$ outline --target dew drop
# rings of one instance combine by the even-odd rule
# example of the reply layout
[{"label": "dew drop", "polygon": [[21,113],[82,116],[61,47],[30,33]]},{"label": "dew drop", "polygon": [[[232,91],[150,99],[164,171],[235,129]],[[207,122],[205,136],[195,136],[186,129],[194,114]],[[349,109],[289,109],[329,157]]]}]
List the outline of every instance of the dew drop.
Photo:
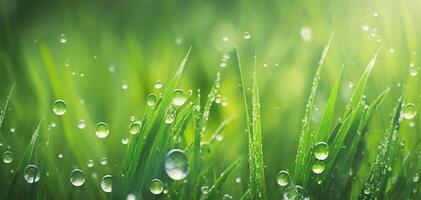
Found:
[{"label": "dew drop", "polygon": [[216,140],[218,141],[222,141],[223,139],[223,135],[221,134],[217,134],[215,137]]},{"label": "dew drop", "polygon": [[200,145],[201,149],[201,153],[206,155],[207,154],[211,153],[211,144],[208,142],[201,142]]},{"label": "dew drop", "polygon": [[55,114],[60,116],[65,114],[66,112],[66,106],[67,108],[65,101],[61,100],[56,100],[53,104],[53,111]]},{"label": "dew drop", "polygon": [[152,106],[151,107],[155,105],[157,101],[157,96],[154,94],[152,93],[148,95],[147,98],[147,102],[148,106]]},{"label": "dew drop", "polygon": [[123,81],[121,85],[121,87],[123,90],[127,90],[128,88],[128,83],[125,81]]},{"label": "dew drop", "polygon": [[83,120],[79,120],[78,124],[78,128],[80,129],[84,129],[86,126],[86,122]]},{"label": "dew drop", "polygon": [[100,164],[102,165],[106,165],[108,163],[108,159],[106,157],[102,157],[100,160]]},{"label": "dew drop", "polygon": [[104,192],[108,193],[112,192],[112,177],[111,175],[107,175],[103,177],[101,181],[101,187]]},{"label": "dew drop", "polygon": [[59,41],[61,42],[59,43],[65,44],[67,41],[67,39],[65,35],[63,34],[61,34],[60,37]]},{"label": "dew drop", "polygon": [[153,179],[151,182],[150,186],[149,190],[150,188],[151,193],[157,195],[162,193],[164,188],[163,185],[162,181],[158,179]]},{"label": "dew drop", "polygon": [[329,153],[329,147],[327,143],[323,142],[320,142],[316,144],[314,148],[314,155],[317,160],[324,160],[328,157]]},{"label": "dew drop", "polygon": [[243,35],[243,37],[246,41],[247,40],[251,39],[251,34],[249,32],[245,32]]},{"label": "dew drop", "polygon": [[176,106],[180,106],[184,105],[184,104],[186,101],[186,95],[184,91],[180,89],[176,89],[175,91],[174,89],[173,95],[172,104]]},{"label": "dew drop", "polygon": [[136,198],[135,194],[128,194],[127,198],[125,199],[128,200],[136,200]]},{"label": "dew drop", "polygon": [[34,165],[28,165],[24,170],[24,178],[27,182],[31,184],[34,183],[38,182],[40,178],[40,173],[38,167]]},{"label": "dew drop", "polygon": [[187,157],[183,151],[179,149],[174,149],[170,151],[166,154],[165,161],[165,170],[167,174],[171,179],[176,180],[181,180],[188,176],[189,171],[188,166],[188,161]]},{"label": "dew drop", "polygon": [[290,185],[286,187],[283,194],[284,200],[308,200],[310,199],[308,194],[306,190],[301,186],[297,185]]},{"label": "dew drop", "polygon": [[408,103],[408,105],[407,103],[403,109],[403,117],[406,119],[413,119],[416,115],[416,106],[414,104],[410,103]]},{"label": "dew drop", "polygon": [[307,42],[311,40],[312,40],[313,34],[312,29],[310,27],[306,26],[305,26],[301,28],[300,31],[301,36],[303,40]]},{"label": "dew drop", "polygon": [[235,180],[235,184],[236,182],[237,184],[241,182],[241,178],[240,177],[236,177],[238,178],[235,178],[234,182]]},{"label": "dew drop", "polygon": [[103,139],[101,138],[106,138],[109,134],[109,128],[108,124],[107,124],[104,122],[99,122],[96,126],[95,130],[96,134],[97,137]]},{"label": "dew drop", "polygon": [[283,186],[285,186],[289,184],[290,180],[290,176],[288,171],[282,170],[280,171],[279,171],[276,178],[277,180],[278,185]]},{"label": "dew drop", "polygon": [[163,85],[161,81],[156,81],[154,85],[155,88],[157,89],[161,89]]},{"label": "dew drop", "polygon": [[209,187],[207,186],[202,186],[201,189],[202,194],[207,195],[209,192]]},{"label": "dew drop", "polygon": [[409,69],[409,72],[410,76],[416,76],[418,72],[418,70],[416,68],[412,67]]},{"label": "dew drop", "polygon": [[70,178],[70,182],[71,180],[72,185],[77,187],[82,186],[85,181],[85,177],[83,171],[79,169],[74,169],[71,173]]},{"label": "dew drop", "polygon": [[92,168],[94,165],[94,161],[92,160],[88,160],[87,163],[87,167]]},{"label": "dew drop", "polygon": [[125,145],[129,143],[129,138],[126,137],[121,139],[122,144],[124,144]]},{"label": "dew drop", "polygon": [[13,153],[10,151],[5,151],[3,154],[3,162],[7,164],[12,162],[13,160]]},{"label": "dew drop", "polygon": [[138,121],[134,121],[136,122],[133,122],[130,124],[129,131],[132,135],[135,135],[139,133],[142,127],[142,122]]},{"label": "dew drop", "polygon": [[312,166],[312,169],[313,173],[317,174],[321,174],[324,171],[325,167],[325,163],[322,161],[318,160],[314,162]]}]

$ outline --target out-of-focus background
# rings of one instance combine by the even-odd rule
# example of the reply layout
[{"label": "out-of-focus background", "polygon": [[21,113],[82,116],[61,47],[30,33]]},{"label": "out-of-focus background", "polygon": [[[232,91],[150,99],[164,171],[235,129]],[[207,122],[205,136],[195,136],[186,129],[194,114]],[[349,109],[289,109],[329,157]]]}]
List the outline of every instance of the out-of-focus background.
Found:
[{"label": "out-of-focus background", "polygon": [[[179,87],[186,91],[200,89],[204,98],[214,82],[217,72],[221,73],[221,96],[226,99],[226,105],[217,104],[212,108],[207,138],[225,118],[234,118],[223,134],[224,139],[212,148],[212,160],[217,170],[221,170],[239,156],[247,153],[243,105],[234,50],[237,46],[245,68],[252,68],[253,53],[256,49],[258,75],[262,109],[263,145],[267,182],[269,192],[276,191],[275,176],[280,169],[290,169],[293,165],[303,116],[313,77],[323,49],[333,32],[334,34],[322,73],[322,80],[316,100],[316,111],[313,122],[317,124],[334,81],[343,65],[343,79],[341,85],[341,99],[337,110],[343,108],[352,90],[370,59],[380,47],[380,52],[366,91],[366,98],[369,103],[386,87],[391,87],[391,94],[374,118],[368,136],[370,150],[364,161],[373,160],[378,142],[388,125],[389,115],[399,95],[404,94],[406,102],[413,102],[420,112],[421,84],[419,72],[421,49],[420,35],[421,31],[421,0],[391,1],[334,1],[265,1],[179,0],[167,1],[145,0],[56,1],[48,0],[29,1],[17,0],[0,0],[0,101],[2,106],[12,84],[17,82],[0,136],[0,153],[8,149],[14,153],[15,160],[12,165],[0,164],[0,187],[6,189],[11,177],[10,171],[17,165],[39,120],[44,116],[46,121],[39,135],[49,137],[51,142],[48,152],[44,157],[48,160],[48,165],[56,168],[49,192],[60,192],[73,198],[75,194],[68,182],[68,173],[77,166],[93,176],[88,178],[84,186],[75,192],[91,197],[105,194],[95,190],[100,177],[117,171],[127,146],[120,141],[129,136],[128,128],[131,116],[142,117],[148,94],[162,92],[173,76],[186,51],[192,46],[191,53]],[[414,119],[403,123],[405,149],[409,150],[419,141],[421,120],[418,114]],[[95,123],[106,121],[111,127],[110,135],[104,140],[97,139],[94,132]],[[67,113],[62,117],[53,116],[51,105],[57,98],[67,101]],[[87,168],[86,163],[90,159],[95,161],[95,168]],[[86,121],[86,129],[78,129],[79,120]],[[98,161],[103,157],[108,158],[108,164],[104,166]],[[155,89],[156,81],[162,81],[163,89]]]}]

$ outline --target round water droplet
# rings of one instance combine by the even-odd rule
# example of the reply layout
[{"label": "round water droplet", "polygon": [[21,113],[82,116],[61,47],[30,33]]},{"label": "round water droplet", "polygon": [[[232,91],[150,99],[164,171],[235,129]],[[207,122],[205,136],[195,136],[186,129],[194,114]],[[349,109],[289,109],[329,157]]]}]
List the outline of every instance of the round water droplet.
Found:
[{"label": "round water droplet", "polygon": [[99,122],[96,126],[95,130],[96,134],[97,137],[103,139],[101,138],[106,138],[109,134],[109,128],[108,124],[107,124],[103,122]]},{"label": "round water droplet", "polygon": [[13,160],[13,153],[10,151],[5,151],[3,154],[3,162],[7,164],[12,162]]},{"label": "round water droplet", "polygon": [[178,106],[182,106],[186,101],[186,95],[184,91],[180,89],[175,89],[173,93],[173,97],[172,101],[173,105]]},{"label": "round water droplet", "polygon": [[410,68],[409,70],[409,74],[412,76],[416,76],[418,72],[418,70],[414,68]]},{"label": "round water droplet", "polygon": [[244,39],[249,40],[251,38],[251,34],[249,32],[245,32],[243,35],[243,37]]},{"label": "round water droplet", "polygon": [[163,85],[161,81],[156,81],[154,85],[155,88],[158,89],[162,88]]},{"label": "round water droplet", "polygon": [[122,138],[121,142],[123,143],[121,144],[128,144],[129,142],[129,138],[125,137],[127,138]]},{"label": "round water droplet", "polygon": [[211,152],[211,144],[208,142],[202,142],[200,143],[201,149],[201,153],[205,155],[208,154],[212,153]]},{"label": "round water droplet", "polygon": [[290,176],[288,171],[282,170],[280,171],[279,171],[276,178],[277,178],[277,181],[278,185],[283,186],[285,186],[289,184],[290,180]]},{"label": "round water droplet", "polygon": [[70,179],[70,180],[72,184],[73,185],[77,187],[82,186],[85,181],[85,177],[83,171],[79,169],[75,169],[71,172]]},{"label": "round water droplet", "polygon": [[235,183],[240,183],[241,182],[241,178],[240,177],[236,177],[238,178],[235,178],[234,182],[235,180]]},{"label": "round water droplet", "polygon": [[128,83],[125,81],[123,81],[121,85],[121,87],[123,90],[127,90],[128,88]]},{"label": "round water droplet", "polygon": [[183,151],[179,149],[174,149],[170,151],[169,151],[165,158],[165,170],[167,174],[171,179],[176,180],[181,180],[185,178],[188,174],[189,171],[188,166],[188,161],[187,157]]},{"label": "round water droplet", "polygon": [[313,173],[317,174],[321,174],[324,171],[325,167],[325,163],[322,161],[318,160],[314,162],[312,166],[312,169]]},{"label": "round water droplet", "polygon": [[406,119],[413,119],[416,115],[416,106],[414,104],[410,103],[408,103],[408,105],[407,103],[403,109],[403,117]]},{"label": "round water droplet", "polygon": [[59,115],[64,115],[66,112],[66,105],[65,101],[61,100],[56,100],[53,104],[53,111],[55,114],[61,116]]},{"label": "round water droplet", "polygon": [[78,128],[80,129],[84,129],[86,126],[86,122],[83,120],[79,120],[78,124]]},{"label": "round water droplet", "polygon": [[38,182],[40,178],[40,173],[38,167],[34,165],[28,165],[24,170],[24,178],[27,182],[31,184],[34,183]]},{"label": "round water droplet", "polygon": [[157,96],[154,94],[152,93],[148,95],[147,98],[147,102],[148,106],[154,106],[156,104],[157,100]]},{"label": "round water droplet", "polygon": [[417,173],[416,172],[412,179],[413,182],[415,183],[419,181],[419,174]]},{"label": "round water droplet", "polygon": [[223,198],[221,199],[224,200],[228,200],[232,199],[232,196],[228,194],[224,194]]},{"label": "round water droplet", "polygon": [[60,43],[65,44],[67,41],[67,39],[65,35],[63,34],[60,35],[60,41],[59,39]]},{"label": "round water droplet", "polygon": [[108,159],[106,157],[102,157],[100,160],[100,164],[102,165],[106,165],[108,163]]},{"label": "round water droplet", "polygon": [[202,194],[207,195],[209,192],[209,187],[207,186],[202,186],[201,189]]},{"label": "round water droplet", "polygon": [[290,185],[285,188],[283,196],[284,198],[282,199],[287,200],[308,200],[310,199],[308,194],[306,190],[302,187],[298,185]]},{"label": "round water droplet", "polygon": [[329,147],[327,143],[323,142],[320,142],[316,144],[314,148],[314,155],[316,159],[320,160],[324,160],[328,157],[329,153]]},{"label": "round water droplet", "polygon": [[215,137],[216,140],[218,141],[222,141],[223,139],[223,135],[221,134],[217,134]]},{"label": "round water droplet", "polygon": [[130,200],[136,200],[136,198],[135,194],[128,194],[127,198],[125,199]]},{"label": "round water droplet", "polygon": [[155,194],[156,195],[157,195],[162,193],[164,189],[162,181],[158,179],[153,179],[151,182],[150,186],[149,190],[150,188],[151,193]]},{"label": "round water droplet", "polygon": [[129,131],[131,134],[135,135],[139,133],[142,127],[142,122],[138,121],[134,121],[136,122],[133,122],[130,124]]},{"label": "round water droplet", "polygon": [[107,175],[103,177],[101,181],[101,187],[104,192],[108,193],[112,192],[112,177],[111,175]]},{"label": "round water droplet", "polygon": [[87,162],[87,166],[90,168],[94,166],[94,161],[92,160],[88,160]]}]

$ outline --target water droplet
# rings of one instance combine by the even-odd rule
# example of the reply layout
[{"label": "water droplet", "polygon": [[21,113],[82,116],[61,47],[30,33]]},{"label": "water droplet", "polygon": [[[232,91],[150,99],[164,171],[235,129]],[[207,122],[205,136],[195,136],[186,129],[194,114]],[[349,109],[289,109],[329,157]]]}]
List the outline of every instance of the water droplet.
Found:
[{"label": "water droplet", "polygon": [[310,199],[308,194],[306,190],[301,186],[297,185],[290,185],[286,187],[283,194],[284,200],[308,200]]},{"label": "water droplet", "polygon": [[175,118],[175,110],[171,105],[167,110],[164,117],[165,117],[165,124],[172,124],[174,122]]},{"label": "water droplet", "polygon": [[289,184],[290,180],[290,176],[288,171],[282,170],[280,171],[279,171],[276,178],[277,180],[278,185],[283,186],[285,186]]},{"label": "water droplet", "polygon": [[71,172],[70,179],[70,180],[72,184],[73,185],[77,187],[82,186],[85,181],[85,177],[83,171],[79,169],[75,169]]},{"label": "water droplet", "polygon": [[227,98],[222,98],[221,103],[222,106],[226,107],[228,105],[228,101]]},{"label": "water droplet", "polygon": [[416,68],[412,67],[409,69],[409,72],[410,76],[416,76],[418,72],[418,70]]},{"label": "water droplet", "polygon": [[373,12],[373,16],[376,17],[380,16],[379,15],[377,12]]},{"label": "water droplet", "polygon": [[157,100],[157,96],[154,94],[152,93],[148,95],[147,98],[147,104],[152,107],[153,106],[156,104]]},{"label": "water droplet", "polygon": [[10,151],[5,151],[3,154],[3,162],[7,164],[12,162],[13,160],[13,153]]},{"label": "water droplet", "polygon": [[13,133],[17,132],[16,131],[16,129],[14,128],[10,128],[10,132]]},{"label": "water droplet", "polygon": [[127,198],[125,199],[128,200],[136,200],[136,196],[133,194],[128,194]]},{"label": "water droplet", "polygon": [[418,182],[419,180],[419,174],[417,173],[415,173],[414,177],[412,179],[413,182]]},{"label": "water droplet", "polygon": [[311,40],[312,40],[313,35],[312,30],[310,27],[306,26],[305,26],[301,28],[300,31],[301,36],[303,40],[307,42]]},{"label": "water droplet", "polygon": [[314,155],[316,159],[320,160],[324,160],[328,157],[329,153],[329,147],[327,143],[323,142],[320,142],[316,144],[314,148]]},{"label": "water droplet", "polygon": [[134,121],[136,122],[132,122],[129,128],[129,132],[134,135],[138,134],[140,131],[142,127],[142,122],[138,121]]},{"label": "water droplet", "polygon": [[101,181],[101,187],[104,192],[108,193],[112,192],[112,177],[111,175],[107,175],[103,177]]},{"label": "water droplet", "polygon": [[224,194],[223,198],[221,199],[223,200],[227,200],[232,199],[232,196],[228,194]]},{"label": "water droplet", "polygon": [[61,42],[59,43],[65,44],[67,41],[67,39],[65,35],[63,34],[61,34],[60,37],[59,41]]},{"label": "water droplet", "polygon": [[94,161],[92,160],[88,160],[87,163],[87,167],[92,168],[94,165]]},{"label": "water droplet", "polygon": [[106,165],[108,163],[108,159],[106,157],[102,157],[100,160],[100,164],[102,165]]},{"label": "water droplet", "polygon": [[59,159],[63,158],[63,154],[58,154],[58,158],[61,158]]},{"label": "water droplet", "polygon": [[227,63],[225,62],[221,62],[220,65],[221,68],[225,68],[227,65]]},{"label": "water droplet", "polygon": [[38,167],[34,165],[28,165],[24,170],[24,178],[27,182],[31,184],[34,183],[38,182],[40,178],[40,173]]},{"label": "water droplet", "polygon": [[185,178],[188,174],[189,171],[188,166],[188,162],[187,157],[183,151],[179,149],[174,149],[170,151],[166,154],[165,161],[165,170],[167,174],[171,179],[176,180],[181,180]]},{"label": "water droplet", "polygon": [[245,32],[243,35],[243,38],[247,40],[251,39],[251,34],[249,32]]},{"label": "water droplet", "polygon": [[324,171],[325,167],[325,163],[322,161],[318,160],[314,162],[312,166],[312,169],[313,173],[317,174],[321,174]]},{"label": "water droplet", "polygon": [[109,134],[109,128],[108,124],[107,124],[104,122],[99,122],[96,126],[95,130],[96,134],[97,137],[103,139],[101,138],[106,138]]},{"label": "water droplet", "polygon": [[86,122],[83,120],[79,120],[78,124],[78,128],[80,129],[84,129],[86,126]]},{"label": "water droplet", "polygon": [[235,180],[235,183],[240,183],[241,182],[241,178],[240,177],[236,177],[238,178],[235,178],[234,182]]},{"label": "water droplet", "polygon": [[56,100],[53,104],[53,111],[55,114],[61,116],[59,115],[64,115],[66,112],[66,105],[65,101],[61,100]]},{"label": "water droplet", "polygon": [[202,194],[207,195],[209,192],[209,187],[207,186],[202,186],[201,189]]},{"label": "water droplet", "polygon": [[158,179],[154,179],[151,181],[150,188],[149,188],[151,192],[152,193],[156,195],[160,194],[162,193],[164,188],[163,185],[162,181]]},{"label": "water droplet", "polygon": [[121,142],[123,143],[121,144],[128,144],[129,142],[129,138],[125,137],[127,138],[122,138]]},{"label": "water droplet", "polygon": [[227,36],[223,37],[222,39],[224,42],[228,42],[229,41],[229,37],[225,37]]},{"label": "water droplet", "polygon": [[186,100],[186,95],[184,91],[180,89],[175,89],[173,93],[173,97],[172,101],[173,105],[177,106],[181,106],[185,103],[187,99]]},{"label": "water droplet", "polygon": [[218,141],[222,141],[223,139],[223,135],[221,134],[217,134],[215,137],[216,140]]},{"label": "water droplet", "polygon": [[162,88],[163,85],[161,81],[156,81],[154,85],[155,88],[158,89]]},{"label": "water droplet", "polygon": [[121,87],[123,90],[127,90],[128,88],[128,83],[125,81],[123,81],[121,85]]},{"label": "water droplet", "polygon": [[414,104],[410,103],[408,103],[408,105],[407,103],[403,109],[403,117],[406,119],[413,119],[416,115],[416,106]]},{"label": "water droplet", "polygon": [[361,27],[362,30],[365,31],[369,31],[370,28],[369,25],[365,24],[364,23]]},{"label": "water droplet", "polygon": [[202,142],[200,143],[201,149],[201,153],[203,154],[207,154],[211,153],[211,144],[208,142]]}]

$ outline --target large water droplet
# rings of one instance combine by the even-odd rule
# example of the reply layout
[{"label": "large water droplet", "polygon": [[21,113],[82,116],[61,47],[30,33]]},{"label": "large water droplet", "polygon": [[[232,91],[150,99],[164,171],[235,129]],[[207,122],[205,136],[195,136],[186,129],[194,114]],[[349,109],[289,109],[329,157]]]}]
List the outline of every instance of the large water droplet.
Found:
[{"label": "large water droplet", "polygon": [[313,163],[312,168],[313,173],[317,174],[321,174],[324,171],[325,167],[325,163],[323,161],[317,160]]},{"label": "large water droplet", "polygon": [[328,157],[329,153],[329,147],[327,143],[323,142],[321,142],[317,143],[314,147],[314,155],[316,159],[320,160],[324,160]]},{"label": "large water droplet", "polygon": [[162,181],[158,179],[153,179],[151,182],[150,186],[149,190],[150,188],[151,193],[155,194],[156,195],[161,194],[163,191],[164,187]]},{"label": "large water droplet", "polygon": [[284,186],[288,185],[290,181],[290,177],[289,172],[285,171],[286,170],[283,170],[279,171],[276,178],[277,178],[277,181],[278,185],[283,186]]},{"label": "large water droplet", "polygon": [[406,119],[413,119],[416,115],[416,106],[414,104],[410,103],[408,103],[408,105],[407,103],[403,109],[403,117]]},{"label": "large water droplet", "polygon": [[302,187],[298,185],[290,185],[285,188],[283,196],[284,198],[282,199],[287,200],[308,200],[310,199],[308,194],[306,190]]},{"label": "large water droplet", "polygon": [[157,96],[154,94],[152,93],[148,95],[147,98],[147,102],[148,106],[154,106],[156,104],[157,100]]},{"label": "large water droplet", "polygon": [[187,157],[183,151],[179,149],[174,149],[170,151],[169,151],[165,158],[165,170],[167,174],[171,179],[176,180],[181,180],[183,179],[187,176],[189,171],[188,166],[188,162]]},{"label": "large water droplet", "polygon": [[40,173],[38,167],[34,165],[28,165],[24,170],[24,178],[27,182],[31,184],[34,183],[38,182],[40,178]]},{"label": "large water droplet", "polygon": [[61,116],[59,115],[64,115],[66,111],[66,105],[65,101],[61,100],[56,100],[53,104],[53,111],[55,114]]},{"label": "large water droplet", "polygon": [[10,151],[5,151],[3,154],[3,162],[7,164],[12,162],[13,160],[13,153]]},{"label": "large water droplet", "polygon": [[142,122],[138,121],[134,121],[136,122],[133,122],[130,124],[129,131],[131,134],[135,135],[139,133],[142,127]]},{"label": "large water droplet", "polygon": [[96,126],[95,130],[96,134],[97,137],[100,138],[106,138],[108,136],[109,132],[109,128],[108,124],[107,124],[104,122],[99,122]]},{"label": "large water droplet", "polygon": [[75,169],[71,172],[70,179],[70,180],[72,184],[73,185],[77,187],[82,186],[85,181],[85,177],[83,171],[79,169]]},{"label": "large water droplet", "polygon": [[103,177],[101,181],[101,187],[104,192],[108,193],[112,192],[112,177],[111,175],[107,175]]},{"label": "large water droplet", "polygon": [[184,91],[180,89],[175,89],[173,93],[173,97],[172,101],[173,105],[178,106],[182,106],[186,101],[186,95]]}]

